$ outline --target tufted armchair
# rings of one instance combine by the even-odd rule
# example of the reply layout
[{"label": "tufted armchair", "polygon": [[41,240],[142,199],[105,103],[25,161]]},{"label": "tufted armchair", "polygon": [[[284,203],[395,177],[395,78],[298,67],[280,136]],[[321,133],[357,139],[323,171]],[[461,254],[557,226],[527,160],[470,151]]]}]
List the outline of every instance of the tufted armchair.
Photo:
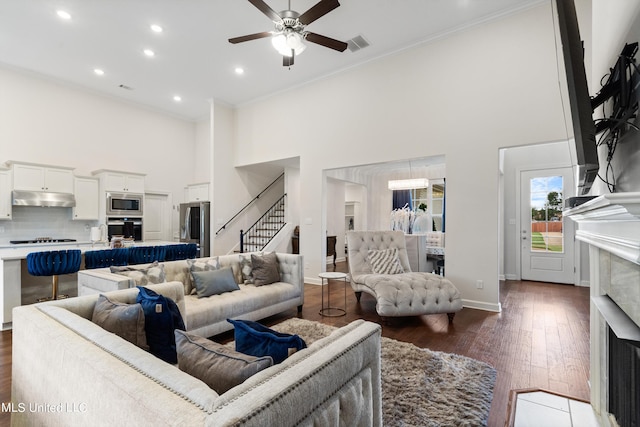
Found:
[{"label": "tufted armchair", "polygon": [[[456,312],[462,310],[462,302],[459,291],[448,279],[434,274],[422,272],[412,272],[408,260],[404,234],[400,231],[347,231],[348,261],[351,278],[351,285],[355,292],[358,302],[363,291],[377,299],[376,310],[381,317],[415,316],[417,315],[446,313],[451,323]],[[397,261],[404,272],[392,274],[381,274],[373,271],[377,268],[372,261],[373,251],[380,251],[394,248],[397,252]]]}]

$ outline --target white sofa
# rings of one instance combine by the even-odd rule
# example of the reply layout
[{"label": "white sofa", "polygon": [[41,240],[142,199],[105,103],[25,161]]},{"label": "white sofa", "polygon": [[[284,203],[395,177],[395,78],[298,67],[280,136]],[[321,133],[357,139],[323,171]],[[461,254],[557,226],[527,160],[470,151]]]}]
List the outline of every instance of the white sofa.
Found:
[{"label": "white sofa", "polygon": [[[259,320],[295,307],[301,312],[304,301],[303,256],[278,252],[277,257],[280,274],[280,281],[269,285],[258,286],[239,284],[240,290],[202,298],[189,294],[192,285],[189,265],[187,260],[171,261],[162,262],[167,282],[178,281],[184,285],[185,314],[184,319],[188,331],[204,337],[210,337],[233,328],[225,319],[240,317],[246,320]],[[119,274],[111,273],[110,267],[90,270],[79,270],[78,275],[78,296],[109,292],[115,290],[136,287],[133,279]],[[215,257],[197,258],[202,262],[218,257],[221,268],[231,266],[235,269],[239,268],[240,253]]]},{"label": "white sofa", "polygon": [[[241,426],[310,426],[327,425],[378,426],[382,425],[380,369],[380,326],[359,320],[337,330],[331,335],[294,354],[283,362],[259,372],[242,383],[219,395],[204,383],[114,334],[106,331],[90,321],[98,295],[80,297],[19,307],[13,310],[12,404],[14,409],[11,420],[12,426]],[[175,299],[181,311],[185,307],[181,283],[176,282],[148,286],[159,293]],[[111,300],[127,303],[134,303],[138,290],[134,288],[107,293]]]}]

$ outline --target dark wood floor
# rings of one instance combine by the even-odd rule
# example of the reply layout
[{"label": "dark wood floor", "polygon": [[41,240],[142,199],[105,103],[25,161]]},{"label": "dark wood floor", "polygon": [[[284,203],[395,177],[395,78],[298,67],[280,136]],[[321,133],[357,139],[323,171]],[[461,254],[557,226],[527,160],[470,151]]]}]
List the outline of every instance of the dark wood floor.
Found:
[{"label": "dark wood floor", "polygon": [[[489,422],[489,426],[504,426],[507,418],[507,407],[510,389],[541,388],[589,401],[588,375],[589,370],[589,289],[565,285],[520,281],[507,281],[500,284],[501,314],[465,308],[457,314],[452,325],[448,323],[446,315],[435,315],[393,319],[387,324],[383,324],[383,336],[412,343],[418,346],[434,350],[456,353],[487,362],[497,369],[497,378]],[[319,316],[321,304],[321,286],[305,285],[305,305],[299,317],[340,327],[358,318],[381,323],[375,311],[375,300],[365,293],[358,304],[351,288],[347,287],[347,316],[332,318]],[[10,401],[11,363],[11,333],[5,330],[0,336],[0,395],[2,403]],[[332,282],[332,304],[343,301],[342,282]],[[297,314],[295,309],[264,320],[265,324],[272,325]],[[0,414],[0,425],[8,425],[8,414]],[[347,265],[339,262],[336,271],[345,271]],[[215,338],[224,341],[232,336],[228,333]]]}]

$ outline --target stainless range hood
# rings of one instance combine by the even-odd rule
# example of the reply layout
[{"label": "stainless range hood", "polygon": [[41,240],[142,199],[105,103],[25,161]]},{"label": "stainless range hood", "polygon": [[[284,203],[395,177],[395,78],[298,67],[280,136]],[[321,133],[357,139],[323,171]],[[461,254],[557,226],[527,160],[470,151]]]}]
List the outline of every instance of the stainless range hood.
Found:
[{"label": "stainless range hood", "polygon": [[34,191],[14,190],[12,193],[12,205],[17,206],[29,206],[52,207],[75,207],[76,203],[75,196],[70,193],[42,192]]}]

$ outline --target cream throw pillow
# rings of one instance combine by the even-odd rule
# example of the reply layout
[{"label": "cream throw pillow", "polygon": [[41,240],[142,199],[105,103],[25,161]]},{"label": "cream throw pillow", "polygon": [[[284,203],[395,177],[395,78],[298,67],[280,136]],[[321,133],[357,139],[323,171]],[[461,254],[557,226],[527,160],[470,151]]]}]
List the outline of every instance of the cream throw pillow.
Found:
[{"label": "cream throw pillow", "polygon": [[145,286],[149,284],[154,284],[163,283],[166,281],[166,277],[163,264],[159,264],[157,260],[151,264],[145,265],[123,266],[111,266],[110,269],[112,273],[126,276],[134,280],[136,286]]},{"label": "cream throw pillow", "polygon": [[368,250],[367,261],[371,267],[373,273],[378,274],[397,274],[404,273],[404,270],[400,263],[397,248],[390,248],[392,249],[376,250]]}]

